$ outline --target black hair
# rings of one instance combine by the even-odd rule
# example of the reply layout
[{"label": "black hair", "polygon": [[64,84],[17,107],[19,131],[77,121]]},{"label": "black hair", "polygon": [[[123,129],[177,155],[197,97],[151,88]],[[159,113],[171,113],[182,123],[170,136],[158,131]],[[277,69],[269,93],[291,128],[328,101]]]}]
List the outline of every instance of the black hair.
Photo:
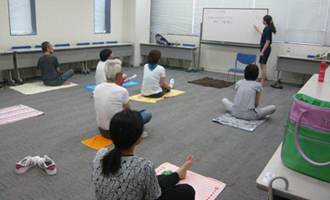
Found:
[{"label": "black hair", "polygon": [[121,150],[126,150],[133,146],[136,142],[141,136],[143,131],[143,123],[141,114],[139,112],[131,110],[124,110],[114,115],[110,123],[110,130],[109,128],[110,135],[115,147],[114,149],[106,154],[101,161],[102,163],[102,174],[107,177],[113,174],[117,173],[120,168],[121,162]]},{"label": "black hair", "polygon": [[263,19],[267,24],[270,28],[273,33],[275,34],[277,32],[273,21],[271,16],[269,15],[265,15],[263,18]]},{"label": "black hair", "polygon": [[46,52],[48,47],[50,46],[50,43],[47,41],[46,41],[42,43],[41,46],[43,52]]},{"label": "black hair", "polygon": [[153,64],[157,64],[158,62],[161,58],[161,52],[158,50],[153,50],[149,52],[148,59],[148,63]]},{"label": "black hair", "polygon": [[259,73],[259,69],[257,65],[253,64],[249,64],[245,69],[244,74],[245,79],[248,80],[256,80],[258,77]]},{"label": "black hair", "polygon": [[105,49],[101,51],[99,55],[101,61],[105,62],[112,53],[113,52],[109,49]]}]

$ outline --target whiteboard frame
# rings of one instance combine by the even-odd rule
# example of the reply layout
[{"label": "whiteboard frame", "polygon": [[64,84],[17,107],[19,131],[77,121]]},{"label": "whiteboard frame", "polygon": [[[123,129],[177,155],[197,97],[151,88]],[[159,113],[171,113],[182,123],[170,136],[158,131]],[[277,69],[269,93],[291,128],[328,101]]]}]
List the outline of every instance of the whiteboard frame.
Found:
[{"label": "whiteboard frame", "polygon": [[[241,43],[229,41],[225,41],[209,40],[202,40],[202,38],[203,26],[200,28],[202,28],[201,32],[200,39],[203,43],[214,44],[219,43],[224,45],[237,46],[242,46],[247,47],[245,46],[251,47],[249,46],[253,47],[257,45],[253,43]],[[263,10],[267,11],[267,16],[269,12],[269,9],[267,8],[203,8],[202,21],[202,25],[204,21],[204,15],[205,9],[209,9],[226,10]]]},{"label": "whiteboard frame", "polygon": [[204,15],[204,9],[227,9],[246,10],[267,10],[267,16],[269,13],[269,9],[267,8],[203,8],[203,15],[202,22],[200,26],[199,48],[198,60],[198,64],[197,71],[202,70],[204,70],[205,69],[200,67],[201,56],[201,52],[202,44],[218,45],[231,46],[241,47],[250,48],[260,48],[260,45],[258,44],[246,43],[240,43],[224,41],[218,41],[202,40],[203,27]]}]

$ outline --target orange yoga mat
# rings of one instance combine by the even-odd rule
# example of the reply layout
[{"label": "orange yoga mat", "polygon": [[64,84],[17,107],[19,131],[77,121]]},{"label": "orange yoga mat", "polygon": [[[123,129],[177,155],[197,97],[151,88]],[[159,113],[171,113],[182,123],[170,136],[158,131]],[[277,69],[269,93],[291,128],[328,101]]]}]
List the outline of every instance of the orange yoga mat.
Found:
[{"label": "orange yoga mat", "polygon": [[99,150],[100,149],[110,145],[113,143],[112,140],[109,139],[104,137],[100,134],[99,134],[95,136],[85,140],[81,141],[81,143],[93,149]]},{"label": "orange yoga mat", "polygon": [[[195,198],[197,200],[213,200],[222,192],[226,185],[226,184],[222,182],[215,179],[203,176],[194,172],[188,170],[187,174],[186,179],[182,180],[180,180],[178,184],[182,184],[185,183],[190,185],[194,188],[196,193]],[[163,171],[167,171],[169,170],[173,172],[175,172],[179,167],[176,166],[169,163],[162,163],[156,170],[156,174],[158,175],[162,173]]]}]

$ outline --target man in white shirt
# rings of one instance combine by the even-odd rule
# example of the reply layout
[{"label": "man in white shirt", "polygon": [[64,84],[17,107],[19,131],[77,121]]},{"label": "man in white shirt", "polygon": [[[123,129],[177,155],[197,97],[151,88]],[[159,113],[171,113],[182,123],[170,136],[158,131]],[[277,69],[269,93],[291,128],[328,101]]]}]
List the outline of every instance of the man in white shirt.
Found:
[{"label": "man in white shirt", "polygon": [[[106,82],[106,78],[104,70],[104,66],[107,61],[109,60],[113,60],[114,58],[114,56],[113,52],[109,49],[105,49],[101,51],[99,55],[100,56],[100,60],[98,63],[97,68],[96,66],[95,81],[96,85]],[[131,77],[128,78],[127,74],[123,74],[122,77],[122,79],[117,83],[115,84],[122,86],[123,83],[130,80],[135,78],[136,76],[136,74]],[[120,62],[120,66],[122,64],[120,60],[116,59],[114,60],[116,60]]]},{"label": "man in white shirt", "polygon": [[[109,132],[110,122],[113,116],[124,109],[130,109],[129,98],[129,94],[127,90],[120,86],[116,84],[121,81],[123,73],[122,71],[121,60],[108,60],[104,66],[104,70],[106,81],[96,86],[94,93],[94,102],[96,113],[96,120],[101,134],[105,137],[110,138]],[[141,110],[140,113],[142,116],[144,124],[150,121],[151,117],[151,112],[147,110]],[[142,136],[147,138],[147,132],[144,132]]]}]

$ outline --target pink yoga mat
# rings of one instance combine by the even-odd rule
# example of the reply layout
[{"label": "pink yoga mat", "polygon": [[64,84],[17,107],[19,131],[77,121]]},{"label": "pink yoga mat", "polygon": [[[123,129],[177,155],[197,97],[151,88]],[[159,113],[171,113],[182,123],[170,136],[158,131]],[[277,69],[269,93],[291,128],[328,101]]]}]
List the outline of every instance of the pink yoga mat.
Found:
[{"label": "pink yoga mat", "polygon": [[[188,170],[186,179],[180,181],[178,184],[182,184],[185,183],[190,185],[195,189],[196,193],[195,199],[198,200],[213,200],[222,192],[226,185],[226,184],[222,182],[212,178],[206,177],[196,173],[189,171]],[[164,171],[170,170],[174,172],[180,167],[178,167],[169,163],[162,163],[156,170],[156,174],[158,175],[162,173]]]},{"label": "pink yoga mat", "polygon": [[1,109],[0,110],[0,125],[2,125],[12,123],[23,120],[31,118],[42,115],[45,113],[40,111],[39,111],[27,106],[23,105],[16,105],[14,106],[8,107]]}]

